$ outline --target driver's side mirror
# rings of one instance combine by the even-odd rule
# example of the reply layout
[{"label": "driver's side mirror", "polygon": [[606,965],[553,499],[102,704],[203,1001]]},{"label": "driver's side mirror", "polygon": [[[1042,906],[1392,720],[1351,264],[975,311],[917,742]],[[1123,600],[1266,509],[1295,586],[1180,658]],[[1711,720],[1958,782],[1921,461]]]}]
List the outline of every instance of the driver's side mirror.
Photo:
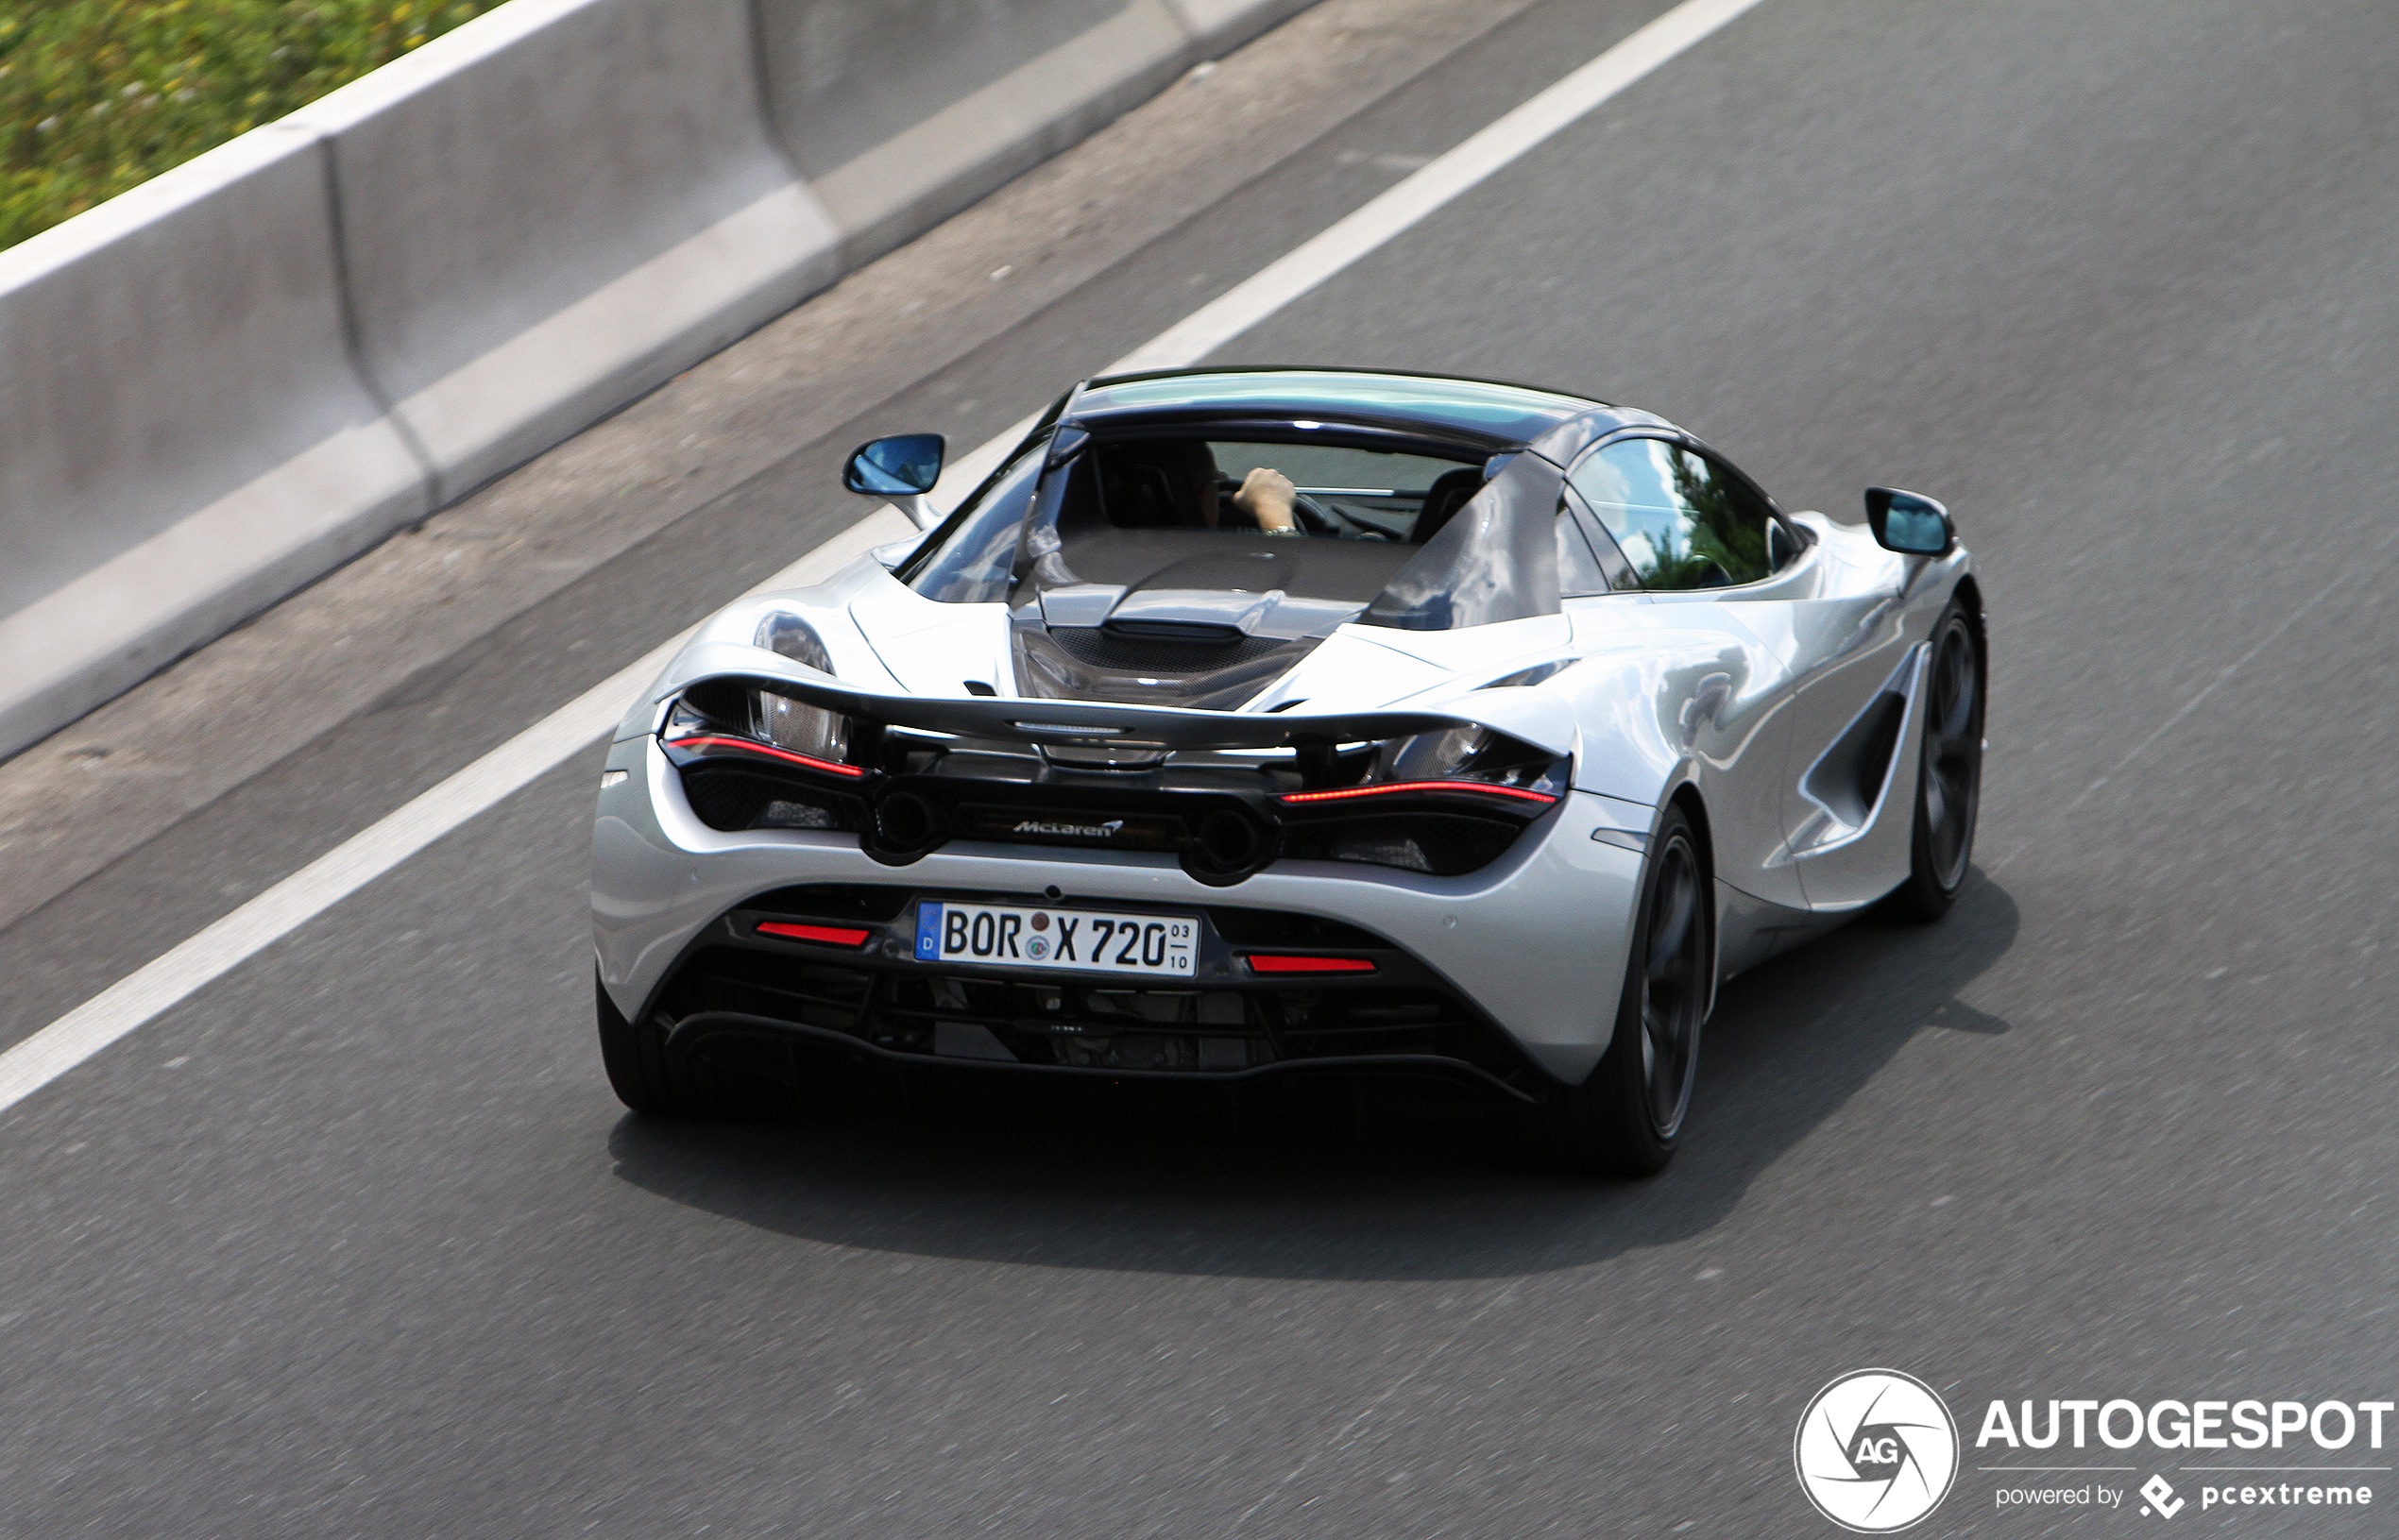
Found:
[{"label": "driver's side mirror", "polygon": [[1901,554],[1930,557],[1944,557],[1957,545],[1954,524],[1946,507],[1932,499],[1900,489],[1874,487],[1863,493],[1867,519],[1875,539],[1886,549]]},{"label": "driver's side mirror", "polygon": [[930,527],[940,519],[927,497],[939,479],[945,454],[945,438],[941,434],[922,433],[891,436],[871,441],[854,451],[844,470],[844,487],[853,493],[892,499],[921,529]]}]

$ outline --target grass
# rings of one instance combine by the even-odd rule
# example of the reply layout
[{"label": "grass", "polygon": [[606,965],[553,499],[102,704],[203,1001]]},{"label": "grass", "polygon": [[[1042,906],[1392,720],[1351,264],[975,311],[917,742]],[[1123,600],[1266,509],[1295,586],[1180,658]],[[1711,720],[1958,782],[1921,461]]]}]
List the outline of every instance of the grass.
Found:
[{"label": "grass", "polygon": [[13,245],[257,126],[283,115],[492,8],[500,0],[0,0],[0,248]]}]

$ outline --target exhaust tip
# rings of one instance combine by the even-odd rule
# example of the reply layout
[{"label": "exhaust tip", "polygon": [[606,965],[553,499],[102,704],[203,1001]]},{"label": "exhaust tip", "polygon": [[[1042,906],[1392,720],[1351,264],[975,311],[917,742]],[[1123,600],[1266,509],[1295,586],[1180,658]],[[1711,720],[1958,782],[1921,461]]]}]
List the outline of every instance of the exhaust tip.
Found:
[{"label": "exhaust tip", "polygon": [[1185,853],[1184,869],[1196,878],[1214,884],[1240,881],[1273,857],[1272,833],[1251,819],[1230,809],[1220,808],[1202,817],[1194,831],[1193,843]]},{"label": "exhaust tip", "polygon": [[922,798],[908,792],[895,792],[881,799],[876,813],[876,832],[885,845],[896,851],[919,851],[934,843],[939,821],[934,808]]}]

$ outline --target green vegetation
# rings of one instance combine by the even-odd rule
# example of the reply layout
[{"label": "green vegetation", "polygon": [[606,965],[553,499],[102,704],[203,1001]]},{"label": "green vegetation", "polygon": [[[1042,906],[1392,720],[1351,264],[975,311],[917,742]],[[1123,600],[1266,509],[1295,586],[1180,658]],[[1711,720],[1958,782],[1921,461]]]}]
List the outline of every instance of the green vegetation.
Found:
[{"label": "green vegetation", "polygon": [[493,7],[499,0],[0,0],[0,248],[19,242],[259,125],[283,115]]}]

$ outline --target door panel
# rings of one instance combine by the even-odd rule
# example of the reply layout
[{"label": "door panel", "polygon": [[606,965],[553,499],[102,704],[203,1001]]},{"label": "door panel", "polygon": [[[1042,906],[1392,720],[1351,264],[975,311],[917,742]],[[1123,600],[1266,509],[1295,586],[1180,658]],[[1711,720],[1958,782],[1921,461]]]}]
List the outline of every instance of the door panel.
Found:
[{"label": "door panel", "polygon": [[1785,650],[1795,678],[1792,750],[1781,797],[1788,844],[1783,859],[1794,867],[1812,908],[1851,909],[1880,897],[1906,875],[1905,833],[1898,837],[1895,868],[1890,828],[1907,819],[1915,729],[1907,706],[1914,671],[1897,588],[1898,565],[1861,534],[1811,520],[1820,537],[1792,573],[1798,580],[1785,596],[1761,607],[1752,621]]}]

